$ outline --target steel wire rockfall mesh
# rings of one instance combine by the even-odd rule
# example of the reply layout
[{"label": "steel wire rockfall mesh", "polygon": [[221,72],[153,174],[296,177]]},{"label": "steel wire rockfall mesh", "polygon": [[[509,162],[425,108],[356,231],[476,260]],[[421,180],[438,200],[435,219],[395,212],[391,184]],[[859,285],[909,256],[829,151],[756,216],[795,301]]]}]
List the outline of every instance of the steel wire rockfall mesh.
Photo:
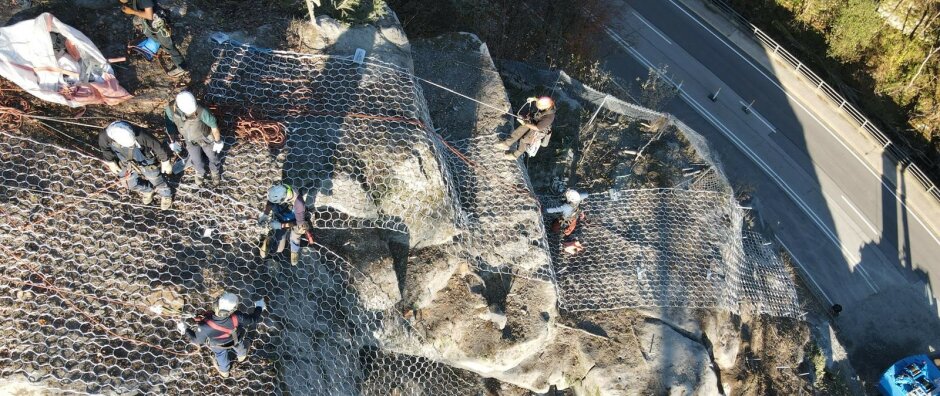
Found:
[{"label": "steel wire rockfall mesh", "polygon": [[[470,262],[475,268],[551,281],[550,261],[538,205],[524,172],[512,161],[505,160],[495,145],[496,135],[472,138],[449,144],[433,131],[419,83],[409,72],[373,59],[360,64],[346,58],[259,50],[248,46],[225,44],[214,50],[218,59],[207,80],[206,99],[225,111],[231,122],[240,117],[277,121],[288,131],[284,147],[268,148],[256,145],[232,148],[225,172],[241,180],[259,180],[267,184],[280,178],[309,192],[307,201],[316,216],[315,228],[382,228],[406,234],[413,248],[447,244],[452,254]],[[257,199],[250,193],[231,193],[236,200]]]},{"label": "steel wire rockfall mesh", "polygon": [[[553,259],[559,292],[559,306],[568,311],[606,310],[626,308],[650,307],[714,308],[738,312],[742,309],[782,316],[797,316],[799,309],[792,280],[785,275],[782,263],[766,255],[758,255],[742,246],[742,211],[727,193],[678,189],[649,189],[642,190],[611,191],[606,194],[591,194],[581,205],[586,216],[572,235],[584,246],[585,250],[572,256],[561,252],[557,235],[553,237]],[[753,241],[758,237],[750,232],[747,242]]]},{"label": "steel wire rockfall mesh", "polygon": [[[258,255],[257,210],[206,190],[178,187],[173,210],[165,211],[133,203],[139,198],[119,188],[97,159],[52,145],[0,132],[0,216],[0,251],[6,264],[0,270],[0,313],[0,377],[12,380],[20,376],[45,388],[82,393],[144,393],[183,394],[196,389],[209,394],[230,394],[233,388],[247,393],[336,394],[475,394],[481,389],[478,378],[427,359],[395,352],[418,351],[425,345],[396,310],[386,303],[390,298],[343,259],[319,244],[303,248],[300,265],[293,267],[283,262],[273,271]],[[223,290],[236,291],[245,302],[266,296],[270,309],[259,326],[249,332],[251,351],[248,362],[236,365],[231,378],[223,380],[214,372],[208,351],[189,344],[173,327],[180,314],[210,307],[213,297]],[[164,309],[159,315],[150,309],[156,306]]]},{"label": "steel wire rockfall mesh", "polygon": [[498,140],[497,135],[485,135],[449,143],[443,155],[453,174],[460,206],[462,233],[454,247],[454,254],[471,262],[476,268],[490,272],[510,274],[554,282],[554,276],[539,201],[533,193],[526,173],[518,166],[517,162],[504,159],[502,150],[495,147]]},{"label": "steel wire rockfall mesh", "polygon": [[779,255],[771,249],[772,244],[765,241],[759,233],[745,229],[742,237],[744,258],[744,266],[739,272],[744,295],[747,296],[747,303],[755,305],[749,309],[775,316],[797,317],[802,314],[792,277],[787,271]]}]

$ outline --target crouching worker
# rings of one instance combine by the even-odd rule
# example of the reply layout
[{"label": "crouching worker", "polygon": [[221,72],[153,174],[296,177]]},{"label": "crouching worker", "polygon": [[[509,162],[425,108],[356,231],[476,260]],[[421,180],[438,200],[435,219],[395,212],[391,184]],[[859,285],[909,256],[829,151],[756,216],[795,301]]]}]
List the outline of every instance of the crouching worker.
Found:
[{"label": "crouching worker", "polygon": [[[513,131],[508,139],[497,144],[501,149],[506,150],[505,157],[509,159],[515,159],[531,149],[530,155],[533,155],[539,146],[544,147],[548,145],[551,135],[551,129],[555,116],[555,108],[554,101],[548,97],[529,97],[518,113],[518,119],[521,125]],[[510,147],[518,141],[518,147],[513,151],[509,151]]]},{"label": "crouching worker", "polygon": [[[155,191],[161,195],[161,209],[166,210],[170,209],[172,205],[172,194],[163,174],[172,174],[172,168],[167,151],[162,147],[161,143],[149,134],[142,132],[137,132],[127,121],[117,121],[112,123],[99,134],[98,142],[104,160],[110,171],[120,177],[129,189],[141,193],[143,205],[148,205],[152,203]],[[146,178],[146,182],[141,182],[140,177]]]},{"label": "crouching worker", "polygon": [[579,221],[584,219],[585,216],[580,207],[581,202],[588,197],[588,194],[579,192],[573,189],[568,189],[565,193],[566,202],[559,206],[551,208],[547,208],[546,212],[550,214],[560,214],[560,217],[553,222],[551,228],[553,232],[561,232],[563,236],[568,236],[572,234],[576,228]]},{"label": "crouching worker", "polygon": [[550,214],[560,214],[560,217],[553,222],[551,228],[552,232],[561,233],[562,243],[562,251],[568,254],[574,255],[584,250],[584,246],[575,238],[571,236],[577,227],[579,222],[585,220],[585,215],[579,206],[589,194],[581,193],[573,189],[568,189],[565,193],[566,202],[559,206],[551,208],[547,208],[546,212]]},{"label": "crouching worker", "polygon": [[[299,261],[300,243],[302,237],[306,234],[309,244],[314,242],[306,216],[306,209],[303,194],[298,190],[287,184],[278,184],[268,189],[268,199],[262,214],[259,219],[259,226],[269,226],[273,232],[274,241],[277,241],[276,254],[283,251],[285,243],[289,241],[291,254],[290,259],[291,265],[297,265]],[[267,253],[267,243],[262,243],[261,256],[265,257]]]},{"label": "crouching worker", "polygon": [[[207,167],[203,157],[203,153],[208,161],[208,167],[211,172],[212,178],[209,183],[214,185],[220,181],[220,165],[218,157],[224,147],[216,119],[211,112],[198,104],[193,94],[188,91],[182,91],[165,108],[164,115],[166,131],[171,136],[180,136],[186,145],[189,160],[195,169],[195,187],[202,187],[207,171]],[[182,151],[179,143],[171,143],[171,149],[176,152]]]},{"label": "crouching worker", "polygon": [[237,310],[239,300],[235,294],[226,292],[218,300],[212,312],[208,312],[201,317],[195,332],[182,321],[177,322],[177,329],[194,344],[201,345],[205,343],[215,355],[214,364],[216,369],[223,378],[228,378],[231,362],[229,355],[230,351],[234,351],[238,362],[247,360],[246,329],[260,322],[262,312],[266,307],[263,299],[254,302],[255,309],[250,316]]}]

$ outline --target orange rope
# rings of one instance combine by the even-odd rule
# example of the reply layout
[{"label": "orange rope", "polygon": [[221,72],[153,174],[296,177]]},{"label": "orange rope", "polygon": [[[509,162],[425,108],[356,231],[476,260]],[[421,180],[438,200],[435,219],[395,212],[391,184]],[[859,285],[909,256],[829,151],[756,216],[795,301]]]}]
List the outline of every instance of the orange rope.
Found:
[{"label": "orange rope", "polygon": [[[83,316],[93,325],[99,328],[110,336],[124,341],[133,344],[147,347],[178,356],[189,356],[198,353],[198,351],[188,352],[181,352],[161,347],[161,346],[128,337],[123,336],[114,332],[91,315],[77,306],[68,298],[64,296],[64,293],[41,273],[29,264],[25,264],[30,272],[39,277],[42,282],[47,286],[46,289],[52,291],[75,312],[77,312]],[[16,258],[17,262],[22,261],[26,262],[19,253],[10,251],[6,246],[0,246],[8,255]]]},{"label": "orange rope", "polygon": [[265,121],[244,117],[236,118],[234,130],[237,138],[256,143],[264,143],[270,147],[279,148],[283,146],[286,142],[286,137],[283,124],[273,121]]},{"label": "orange rope", "polygon": [[[30,109],[29,102],[23,98],[15,95],[9,95],[5,94],[0,96],[0,129],[10,130],[19,129],[22,125],[23,121],[23,117]],[[19,88],[4,80],[0,80],[0,90],[5,91],[17,91],[22,92]]]}]

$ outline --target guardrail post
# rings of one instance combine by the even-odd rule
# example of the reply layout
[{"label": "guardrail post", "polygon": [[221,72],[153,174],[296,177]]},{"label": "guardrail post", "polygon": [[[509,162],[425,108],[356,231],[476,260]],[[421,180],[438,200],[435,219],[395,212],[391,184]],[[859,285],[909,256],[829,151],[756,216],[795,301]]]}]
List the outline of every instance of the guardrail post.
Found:
[{"label": "guardrail post", "polygon": [[779,51],[781,47],[780,46],[780,45],[775,43],[774,54],[777,54]]},{"label": "guardrail post", "polygon": [[843,109],[846,103],[845,99],[844,101],[843,99],[839,107],[840,110]]}]

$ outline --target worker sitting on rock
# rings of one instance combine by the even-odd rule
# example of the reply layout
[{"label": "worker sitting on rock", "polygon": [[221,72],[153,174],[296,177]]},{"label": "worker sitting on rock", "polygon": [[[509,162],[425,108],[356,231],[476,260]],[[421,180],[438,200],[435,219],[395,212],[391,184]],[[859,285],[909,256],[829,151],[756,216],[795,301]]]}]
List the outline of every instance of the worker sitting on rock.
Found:
[{"label": "worker sitting on rock", "polygon": [[159,14],[155,12],[155,0],[119,0],[123,5],[121,9],[123,13],[133,16],[133,23],[136,28],[141,30],[145,36],[158,42],[163,49],[166,50],[175,66],[176,67],[167,73],[172,77],[180,77],[186,74],[184,58],[173,42],[171,35],[171,28],[167,20]]},{"label": "worker sitting on rock", "polygon": [[185,143],[188,153],[188,157],[196,171],[195,180],[195,187],[202,187],[206,172],[206,165],[203,159],[203,153],[208,160],[208,166],[211,171],[212,178],[209,183],[215,184],[220,181],[220,165],[218,155],[224,147],[216,119],[211,112],[197,103],[193,94],[188,91],[182,91],[165,108],[165,124],[167,132],[170,136],[181,136],[169,145],[174,152],[182,151],[179,141]]},{"label": "worker sitting on rock", "polygon": [[584,219],[584,214],[581,210],[580,205],[588,196],[588,194],[579,192],[573,189],[568,189],[564,194],[566,202],[559,206],[546,209],[546,212],[552,214],[561,214],[561,216],[553,222],[551,228],[553,232],[561,232],[563,236],[567,237],[573,233],[579,221]]},{"label": "worker sitting on rock", "polygon": [[[161,209],[166,210],[170,209],[172,205],[172,193],[163,175],[172,173],[172,168],[167,152],[155,138],[144,132],[137,133],[133,127],[126,121],[117,121],[112,123],[99,134],[98,143],[104,159],[111,172],[120,176],[129,189],[142,193],[142,199],[144,206],[152,203],[155,191],[161,195]],[[140,181],[141,176],[145,178],[149,184]]]},{"label": "worker sitting on rock", "polygon": [[228,378],[231,365],[229,351],[234,350],[238,363],[247,360],[246,329],[260,321],[262,312],[266,307],[263,299],[254,302],[255,310],[251,315],[247,315],[237,310],[239,300],[235,294],[226,292],[218,300],[214,307],[213,312],[209,312],[197,318],[198,326],[194,332],[182,321],[177,322],[177,329],[194,344],[199,345],[205,343],[215,355],[214,365],[219,374],[224,378]]},{"label": "worker sitting on rock", "polygon": [[[290,259],[291,265],[297,265],[299,261],[300,243],[302,236],[306,235],[309,243],[314,243],[306,217],[306,209],[303,194],[298,190],[287,184],[278,184],[268,189],[268,201],[259,219],[259,226],[269,225],[274,232],[274,240],[278,242],[276,253],[282,252],[289,232],[289,238],[291,254]],[[262,247],[262,258],[267,254],[266,242]]]},{"label": "worker sitting on rock", "polygon": [[[505,158],[516,159],[528,150],[532,156],[539,146],[544,147],[548,145],[551,135],[551,127],[555,117],[555,108],[554,101],[548,97],[529,97],[519,112],[517,119],[522,125],[515,129],[507,140],[498,143],[499,147],[505,150]],[[518,141],[518,147],[513,151],[509,151],[510,147]],[[535,108],[533,112],[533,102]]]}]

